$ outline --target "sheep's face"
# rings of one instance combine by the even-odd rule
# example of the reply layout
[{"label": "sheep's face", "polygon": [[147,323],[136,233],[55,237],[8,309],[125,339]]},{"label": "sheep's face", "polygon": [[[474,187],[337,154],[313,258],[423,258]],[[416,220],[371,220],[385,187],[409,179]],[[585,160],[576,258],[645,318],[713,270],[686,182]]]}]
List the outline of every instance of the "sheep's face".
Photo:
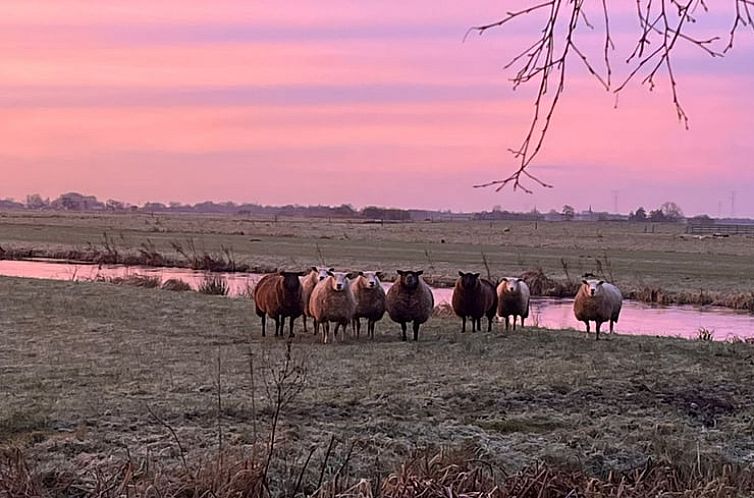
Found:
[{"label": "sheep's face", "polygon": [[372,289],[378,288],[381,285],[379,277],[379,272],[359,272],[359,275],[364,278],[367,288]]},{"label": "sheep's face", "polygon": [[398,270],[399,277],[401,282],[404,287],[410,290],[416,289],[419,285],[419,277],[423,274],[423,270],[417,271],[412,271]]},{"label": "sheep's face", "polygon": [[465,289],[473,289],[477,288],[480,284],[479,278],[481,273],[466,273],[459,271],[458,273],[460,278],[461,287]]},{"label": "sheep's face", "polygon": [[348,287],[349,283],[349,278],[350,274],[342,272],[336,272],[328,271],[328,275],[330,278],[330,282],[331,288],[337,292],[342,292]]},{"label": "sheep's face", "polygon": [[588,280],[582,280],[582,284],[585,288],[587,295],[594,297],[598,295],[602,292],[602,286],[605,282],[601,280],[591,279]]},{"label": "sheep's face", "polygon": [[523,279],[515,277],[505,277],[501,280],[506,284],[505,286],[509,293],[515,294],[520,292],[521,286],[521,282],[523,282]]},{"label": "sheep's face", "polygon": [[321,281],[328,277],[328,272],[331,272],[335,270],[332,268],[323,267],[319,267],[313,266],[312,268],[311,266],[311,271],[317,273],[317,281]]},{"label": "sheep's face", "polygon": [[295,291],[300,288],[301,284],[299,278],[305,274],[304,272],[298,272],[280,271],[279,275],[283,277],[283,285],[287,290],[291,291]]}]

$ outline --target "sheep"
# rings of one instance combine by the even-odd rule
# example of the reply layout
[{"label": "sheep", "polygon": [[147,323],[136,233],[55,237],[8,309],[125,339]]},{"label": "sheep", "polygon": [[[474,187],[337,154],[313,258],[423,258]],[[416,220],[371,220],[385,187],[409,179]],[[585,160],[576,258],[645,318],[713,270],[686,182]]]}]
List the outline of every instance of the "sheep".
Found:
[{"label": "sheep", "polygon": [[377,321],[381,320],[384,315],[386,307],[386,295],[380,281],[381,272],[359,272],[357,277],[351,283],[351,290],[356,300],[356,308],[353,321],[353,327],[358,338],[360,334],[361,318],[367,319],[368,333],[370,339],[374,339],[374,335],[375,325]]},{"label": "sheep", "polygon": [[280,271],[280,272],[267,274],[262,277],[254,288],[253,297],[255,303],[256,313],[262,320],[262,336],[266,336],[266,317],[268,316],[275,321],[275,336],[282,336],[286,317],[290,317],[289,337],[294,337],[293,327],[295,319],[303,314],[302,288],[299,277],[303,275],[303,272],[296,272]]},{"label": "sheep", "polygon": [[393,321],[401,324],[403,341],[407,341],[407,322],[413,322],[413,335],[414,341],[418,341],[418,336],[420,325],[429,319],[434,309],[434,300],[431,290],[421,277],[423,271],[408,271],[398,270],[399,278],[395,281],[386,294],[386,305],[388,314]]},{"label": "sheep", "polygon": [[323,343],[328,343],[331,322],[335,322],[334,337],[337,341],[338,328],[342,326],[344,335],[348,324],[352,322],[356,308],[356,302],[349,283],[349,278],[353,275],[345,273],[328,271],[328,277],[317,284],[310,297],[310,310],[315,320],[322,327]]},{"label": "sheep", "polygon": [[599,340],[600,328],[602,323],[609,322],[609,332],[614,333],[614,323],[618,321],[622,305],[622,296],[620,290],[612,284],[596,279],[584,279],[574,300],[574,313],[577,320],[585,323],[588,337],[590,330],[589,321],[594,321],[596,325],[596,340]]},{"label": "sheep", "polygon": [[503,277],[497,288],[497,295],[498,299],[497,310],[497,314],[505,319],[505,330],[509,331],[509,317],[513,316],[513,331],[516,327],[516,317],[521,317],[521,327],[524,327],[524,321],[528,317],[529,313],[530,289],[523,279],[516,277]]},{"label": "sheep", "polygon": [[454,287],[452,297],[452,307],[455,314],[462,318],[462,332],[466,332],[466,321],[469,317],[472,322],[472,331],[481,331],[481,317],[488,316],[488,331],[492,331],[492,322],[497,310],[497,296],[494,285],[486,279],[480,279],[480,273],[466,273],[459,271],[459,276]]},{"label": "sheep", "polygon": [[[303,290],[302,297],[304,305],[303,326],[305,332],[307,332],[307,317],[312,317],[312,316],[309,306],[310,297],[314,288],[318,282],[328,277],[328,271],[333,272],[333,268],[320,267],[312,266],[309,273],[302,278],[302,286]],[[315,321],[314,325],[315,331],[314,329],[315,336],[319,331],[319,324]]]}]

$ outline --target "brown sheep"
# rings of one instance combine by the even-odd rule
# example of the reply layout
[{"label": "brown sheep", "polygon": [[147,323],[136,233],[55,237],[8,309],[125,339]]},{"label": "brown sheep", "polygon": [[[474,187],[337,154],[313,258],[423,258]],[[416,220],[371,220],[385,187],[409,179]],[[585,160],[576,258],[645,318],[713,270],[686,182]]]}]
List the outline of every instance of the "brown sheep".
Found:
[{"label": "brown sheep", "polygon": [[504,277],[501,281],[497,288],[498,306],[498,316],[505,318],[505,330],[509,331],[509,317],[513,316],[513,330],[515,330],[517,317],[521,317],[521,325],[523,328],[525,319],[528,317],[530,304],[530,289],[523,279],[515,277]]},{"label": "brown sheep", "polygon": [[[302,295],[304,306],[303,324],[304,332],[307,332],[307,317],[313,317],[309,308],[309,302],[312,291],[318,282],[328,277],[328,271],[333,272],[333,268],[320,267],[312,266],[310,272],[302,278]],[[318,332],[319,324],[315,321],[314,326],[316,335]]]},{"label": "brown sheep", "polygon": [[408,271],[398,270],[399,278],[395,281],[386,294],[386,305],[388,314],[393,321],[401,324],[402,332],[402,340],[406,341],[407,323],[413,321],[413,335],[414,341],[418,341],[418,336],[420,325],[426,322],[432,314],[434,307],[434,299],[431,290],[421,277],[423,271]]},{"label": "brown sheep", "polygon": [[367,324],[368,328],[367,332],[370,338],[374,339],[375,323],[383,318],[386,308],[386,295],[380,281],[380,272],[359,272],[358,276],[351,282],[351,289],[356,301],[356,308],[353,321],[353,327],[358,338],[360,334],[361,318],[367,319]]},{"label": "brown sheep", "polygon": [[492,324],[497,308],[497,296],[494,285],[486,279],[481,279],[479,273],[466,273],[459,271],[459,277],[455,284],[452,296],[452,307],[455,314],[462,318],[462,332],[466,332],[466,320],[470,317],[472,324],[472,331],[481,331],[481,317],[488,316],[488,331],[492,331]]},{"label": "brown sheep", "polygon": [[334,337],[337,341],[338,328],[342,327],[344,335],[348,324],[352,322],[356,307],[356,302],[349,283],[349,274],[338,272],[328,272],[328,278],[321,281],[315,286],[310,299],[310,309],[314,318],[322,328],[323,342],[327,344],[330,331],[330,322],[335,322]]},{"label": "brown sheep", "polygon": [[600,328],[602,323],[609,322],[610,333],[614,333],[614,323],[618,321],[622,305],[622,295],[617,287],[601,280],[590,279],[583,280],[574,301],[574,312],[576,319],[585,323],[588,337],[590,330],[589,321],[594,321],[596,325],[596,340],[599,340]]},{"label": "brown sheep", "polygon": [[277,273],[265,274],[254,287],[253,298],[255,302],[256,314],[262,319],[262,336],[266,336],[266,317],[268,316],[275,321],[275,336],[282,336],[286,317],[290,318],[289,336],[294,337],[293,327],[295,319],[303,314],[302,288],[299,277],[303,275],[303,272],[293,272],[281,271]]}]

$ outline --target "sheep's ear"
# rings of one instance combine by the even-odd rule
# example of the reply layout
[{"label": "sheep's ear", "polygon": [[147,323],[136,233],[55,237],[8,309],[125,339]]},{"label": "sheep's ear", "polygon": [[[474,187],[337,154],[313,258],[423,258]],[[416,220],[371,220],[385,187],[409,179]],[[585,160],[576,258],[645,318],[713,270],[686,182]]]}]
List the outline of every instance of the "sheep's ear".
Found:
[{"label": "sheep's ear", "polygon": [[582,283],[586,285],[588,285],[588,281],[586,279],[582,279]]},{"label": "sheep's ear", "polygon": [[419,276],[423,274],[423,270],[418,270],[420,271],[416,271],[415,273],[418,277]]},{"label": "sheep's ear", "polygon": [[382,279],[384,275],[385,274],[381,271],[377,271],[376,273],[375,271],[375,276],[380,279]]},{"label": "sheep's ear", "polygon": [[297,273],[295,274],[299,277],[305,276],[308,272],[304,271],[295,272]]},{"label": "sheep's ear", "polygon": [[327,273],[330,276],[334,276],[334,274],[332,270],[328,270]]},{"label": "sheep's ear", "polygon": [[405,276],[406,272],[406,271],[401,270],[397,270],[398,275],[403,276]]},{"label": "sheep's ear", "polygon": [[460,271],[458,271],[458,275],[461,277],[463,277],[465,275],[464,272]]},{"label": "sheep's ear", "polygon": [[358,276],[362,276],[362,277],[364,276],[364,272],[363,271],[359,271],[357,272]]},{"label": "sheep's ear", "polygon": [[326,271],[330,272],[334,272],[334,268],[331,267]]},{"label": "sheep's ear", "polygon": [[604,282],[605,281],[601,280],[598,282],[598,286],[599,284],[600,286],[604,284]]},{"label": "sheep's ear", "polygon": [[481,274],[479,273],[473,273],[473,274],[475,278],[479,278]]},{"label": "sheep's ear", "polygon": [[503,277],[501,280],[501,282],[508,282],[508,278],[507,277]]},{"label": "sheep's ear", "polygon": [[362,274],[362,272],[354,273],[356,272],[349,272],[346,274],[346,278],[349,279],[353,279],[358,274]]},{"label": "sheep's ear", "polygon": [[315,266],[311,266],[310,269],[310,271],[318,272],[318,268]]},{"label": "sheep's ear", "polygon": [[516,281],[518,282],[522,282],[525,280],[522,278],[517,278]]},{"label": "sheep's ear", "polygon": [[286,272],[285,270],[280,270],[277,272],[279,276],[284,276]]}]

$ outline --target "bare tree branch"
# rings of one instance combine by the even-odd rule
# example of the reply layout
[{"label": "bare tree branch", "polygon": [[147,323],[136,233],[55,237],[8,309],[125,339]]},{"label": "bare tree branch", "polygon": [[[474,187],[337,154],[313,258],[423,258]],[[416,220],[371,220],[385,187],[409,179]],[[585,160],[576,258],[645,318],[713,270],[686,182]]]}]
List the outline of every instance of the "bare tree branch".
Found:
[{"label": "bare tree branch", "polygon": [[[689,118],[681,102],[673,61],[673,54],[680,42],[693,47],[710,57],[722,57],[732,49],[736,34],[743,28],[751,28],[754,32],[754,0],[726,0],[734,3],[735,15],[727,36],[727,46],[716,48],[721,41],[721,36],[701,38],[694,35],[689,28],[710,11],[706,0],[635,0],[639,30],[633,50],[625,60],[626,75],[614,84],[614,61],[615,45],[611,30],[611,13],[608,8],[608,0],[598,1],[602,22],[597,25],[590,21],[585,0],[546,0],[516,11],[509,11],[498,21],[470,28],[466,34],[464,40],[474,31],[480,35],[494,28],[503,28],[520,18],[541,15],[543,19],[539,35],[528,47],[511,58],[504,68],[514,72],[511,82],[514,89],[531,82],[537,90],[532,116],[520,147],[509,150],[519,163],[517,169],[506,177],[477,185],[476,188],[494,187],[497,192],[509,185],[528,193],[533,192],[524,182],[531,183],[548,188],[553,187],[531,173],[529,168],[542,149],[549,128],[565,87],[568,62],[573,60],[581,64],[602,87],[618,96],[631,82],[641,77],[640,84],[654,90],[660,75],[667,77],[673,103],[679,122],[688,129]],[[577,41],[578,36],[583,30],[602,31],[602,61],[599,67]]]}]

